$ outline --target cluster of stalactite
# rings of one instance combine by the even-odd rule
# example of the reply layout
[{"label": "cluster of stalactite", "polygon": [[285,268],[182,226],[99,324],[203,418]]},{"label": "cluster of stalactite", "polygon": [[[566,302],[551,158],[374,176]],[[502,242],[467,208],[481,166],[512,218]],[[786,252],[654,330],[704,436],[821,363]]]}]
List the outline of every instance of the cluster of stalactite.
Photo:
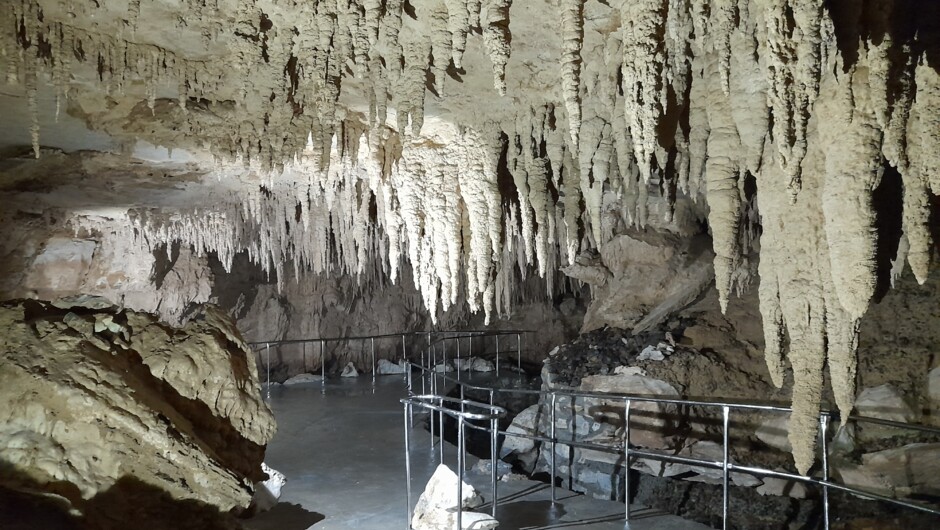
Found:
[{"label": "cluster of stalactite", "polygon": [[[813,0],[622,0],[608,4],[563,0],[560,31],[546,28],[545,35],[558,40],[561,75],[556,105],[538,103],[509,84],[510,3],[498,0],[413,2],[366,0],[296,4],[290,20],[266,18],[263,0],[237,1],[229,64],[196,63],[121,37],[89,34],[41,12],[40,2],[14,1],[5,15],[0,66],[9,80],[24,82],[34,108],[38,72],[49,71],[58,92],[68,95],[68,72],[75,60],[96,62],[102,82],[119,91],[129,77],[154,84],[164,76],[178,81],[181,109],[191,97],[215,102],[213,121],[200,114],[187,120],[186,135],[212,138],[213,153],[279,174],[298,201],[262,201],[279,186],[265,187],[236,214],[266,227],[258,234],[213,235],[212,214],[158,226],[142,220],[141,231],[158,240],[181,239],[200,244],[213,238],[230,238],[210,245],[227,257],[240,246],[278,267],[290,257],[296,265],[325,271],[335,262],[351,272],[378,258],[394,279],[403,257],[412,265],[429,309],[449,306],[463,287],[471,307],[491,311],[513,283],[506,264],[533,265],[551,286],[554,273],[583,250],[601,245],[617,230],[647,225],[651,195],[671,203],[679,193],[707,202],[721,306],[749,283],[757,234],[761,231],[759,277],[768,369],[776,384],[784,384],[786,358],[792,366],[794,397],[791,439],[799,471],[812,466],[824,371],[828,363],[836,402],[845,417],[853,409],[857,330],[878,285],[878,229],[873,197],[888,167],[903,183],[903,254],[919,281],[926,280],[933,244],[928,224],[931,198],[940,191],[940,88],[937,7],[910,0],[885,0],[875,9],[863,2],[821,2]],[[457,67],[473,33],[479,33],[493,65],[496,92],[517,98],[515,114],[466,116],[463,133],[443,144],[421,141],[428,87],[445,96],[448,67]],[[369,116],[359,121],[340,119],[343,85],[355,79],[369,99]],[[231,86],[230,69],[238,81],[237,104],[229,113],[214,95],[222,81]],[[284,164],[311,159],[308,181],[287,178]],[[128,19],[137,19],[147,0],[128,5]],[[357,163],[363,137],[371,152],[364,163]],[[296,217],[305,230],[289,230],[283,220]],[[508,173],[515,194],[500,191]],[[38,126],[34,124],[34,145],[38,153]],[[235,212],[219,217],[230,224]]]}]

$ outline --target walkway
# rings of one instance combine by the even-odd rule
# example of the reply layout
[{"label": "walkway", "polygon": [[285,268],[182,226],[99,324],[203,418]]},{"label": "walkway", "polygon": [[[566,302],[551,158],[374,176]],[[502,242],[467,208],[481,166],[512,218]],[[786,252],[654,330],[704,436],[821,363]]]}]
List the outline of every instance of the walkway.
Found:
[{"label": "walkway", "polygon": [[[277,508],[247,522],[246,527],[253,530],[397,530],[405,528],[403,440],[403,412],[399,399],[406,394],[401,376],[381,376],[374,389],[368,377],[329,381],[324,394],[319,384],[272,388],[270,402],[278,421],[278,433],[268,447],[266,462],[286,475],[288,480]],[[551,506],[548,485],[539,482],[521,480],[499,483],[501,503],[496,517],[501,521],[500,530],[531,530],[569,528],[600,530],[624,529],[623,504],[599,500],[566,491],[559,491],[558,504]],[[438,449],[430,451],[429,433],[417,427],[413,432],[412,462],[414,501],[437,465]],[[708,527],[673,516],[654,512],[633,506],[630,530],[700,530]],[[488,502],[488,477],[469,473],[468,480],[479,488]],[[448,443],[445,447],[445,462],[453,466],[456,460],[456,449]]]}]

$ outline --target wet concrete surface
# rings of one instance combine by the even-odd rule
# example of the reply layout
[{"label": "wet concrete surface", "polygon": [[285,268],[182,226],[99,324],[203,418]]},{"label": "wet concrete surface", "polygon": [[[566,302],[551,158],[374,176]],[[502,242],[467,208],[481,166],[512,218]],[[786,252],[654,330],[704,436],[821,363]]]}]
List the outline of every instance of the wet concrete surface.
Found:
[{"label": "wet concrete surface", "polygon": [[[394,530],[407,529],[404,450],[404,414],[399,399],[407,394],[402,376],[380,376],[374,388],[369,377],[329,380],[324,388],[317,383],[286,387],[276,386],[271,389],[270,403],[278,420],[278,433],[268,446],[266,463],[288,476],[278,507],[247,521],[245,526],[252,530]],[[552,506],[549,485],[529,480],[499,482],[500,500],[497,513],[501,530],[579,529],[696,530],[708,527],[640,507],[633,507],[630,526],[624,525],[622,504],[597,499],[559,489],[555,506]],[[431,447],[430,436],[416,420],[411,451],[413,503],[417,499],[440,460],[440,446]],[[466,479],[481,492],[486,502],[490,502],[489,476],[476,474],[470,471]],[[456,447],[444,444],[444,462],[456,469]],[[468,470],[476,460],[469,458]]]}]

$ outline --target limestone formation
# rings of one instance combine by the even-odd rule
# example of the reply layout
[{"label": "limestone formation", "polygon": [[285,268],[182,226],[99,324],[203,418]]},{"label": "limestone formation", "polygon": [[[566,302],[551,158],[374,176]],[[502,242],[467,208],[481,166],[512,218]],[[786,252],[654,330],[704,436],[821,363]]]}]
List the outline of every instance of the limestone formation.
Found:
[{"label": "limestone formation", "polygon": [[419,498],[415,507],[411,523],[414,530],[450,530],[456,527],[457,510],[462,510],[462,530],[490,530],[498,527],[498,522],[487,514],[468,511],[483,504],[482,498],[471,485],[464,482],[462,486],[462,495],[458,500],[457,493],[458,477],[452,470],[442,463],[430,478],[424,491]]},{"label": "limestone formation", "polygon": [[[528,294],[520,286],[535,275],[549,298],[569,288],[559,269],[594,285],[598,307],[613,290],[603,269],[585,268],[577,256],[605,251],[627,232],[676,224],[710,234],[714,276],[723,311],[733,296],[755,286],[760,292],[767,369],[778,386],[792,373],[794,388],[790,438],[799,470],[812,466],[825,369],[843,417],[854,407],[859,323],[886,286],[886,259],[908,265],[922,284],[929,276],[933,246],[930,222],[940,178],[937,3],[912,1],[823,3],[815,0],[623,0],[616,2],[561,1],[552,6],[535,0],[286,2],[267,0],[120,2],[112,0],[13,0],[0,7],[0,76],[8,86],[0,97],[19,136],[7,148],[26,147],[29,158],[55,156],[55,149],[109,149],[137,156],[166,148],[146,186],[213,190],[194,204],[162,203],[158,193],[141,201],[84,202],[74,209],[76,230],[121,231],[127,245],[154,251],[179,245],[199,258],[218,257],[228,273],[237,254],[245,253],[284,289],[287,282],[330,272],[395,282],[407,266],[433,321],[458,303],[491,317],[505,315]],[[204,268],[168,275],[165,297],[176,320],[185,316],[176,307],[208,299]],[[613,305],[593,311],[585,327],[649,325]],[[157,184],[164,161],[188,160],[187,182]],[[665,312],[695,294],[663,290]],[[885,204],[898,204],[902,234],[892,234]],[[61,251],[88,257],[87,248],[64,241]],[[45,166],[19,158],[18,175]],[[642,303],[654,321],[662,317],[652,303]],[[55,174],[77,176],[62,164]]]},{"label": "limestone formation", "polygon": [[253,357],[226,315],[207,305],[182,328],[170,328],[152,315],[120,309],[88,299],[56,302],[14,301],[0,305],[0,317],[5,331],[0,341],[0,417],[0,458],[7,469],[2,478],[3,487],[55,494],[65,498],[79,513],[99,495],[113,495],[117,500],[130,479],[176,499],[197,501],[225,511],[245,509],[251,500],[254,483],[265,478],[262,468],[263,450],[275,431],[274,418],[261,396]]}]

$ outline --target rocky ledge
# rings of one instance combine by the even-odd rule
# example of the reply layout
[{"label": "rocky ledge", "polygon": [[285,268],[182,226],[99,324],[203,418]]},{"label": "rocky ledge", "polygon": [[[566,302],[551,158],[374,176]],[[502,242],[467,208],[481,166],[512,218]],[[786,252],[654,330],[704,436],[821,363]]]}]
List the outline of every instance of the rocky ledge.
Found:
[{"label": "rocky ledge", "polygon": [[152,315],[118,308],[101,298],[80,297],[52,302],[24,300],[0,303],[0,434],[0,489],[51,495],[93,527],[122,527],[117,521],[88,523],[87,518],[106,513],[148,517],[145,497],[158,498],[161,505],[176,503],[207,508],[210,513],[239,512],[250,504],[254,482],[266,479],[261,467],[266,445],[276,431],[273,415],[261,397],[257,373],[249,350],[225,313],[211,306],[202,307],[183,327],[169,327]]}]

